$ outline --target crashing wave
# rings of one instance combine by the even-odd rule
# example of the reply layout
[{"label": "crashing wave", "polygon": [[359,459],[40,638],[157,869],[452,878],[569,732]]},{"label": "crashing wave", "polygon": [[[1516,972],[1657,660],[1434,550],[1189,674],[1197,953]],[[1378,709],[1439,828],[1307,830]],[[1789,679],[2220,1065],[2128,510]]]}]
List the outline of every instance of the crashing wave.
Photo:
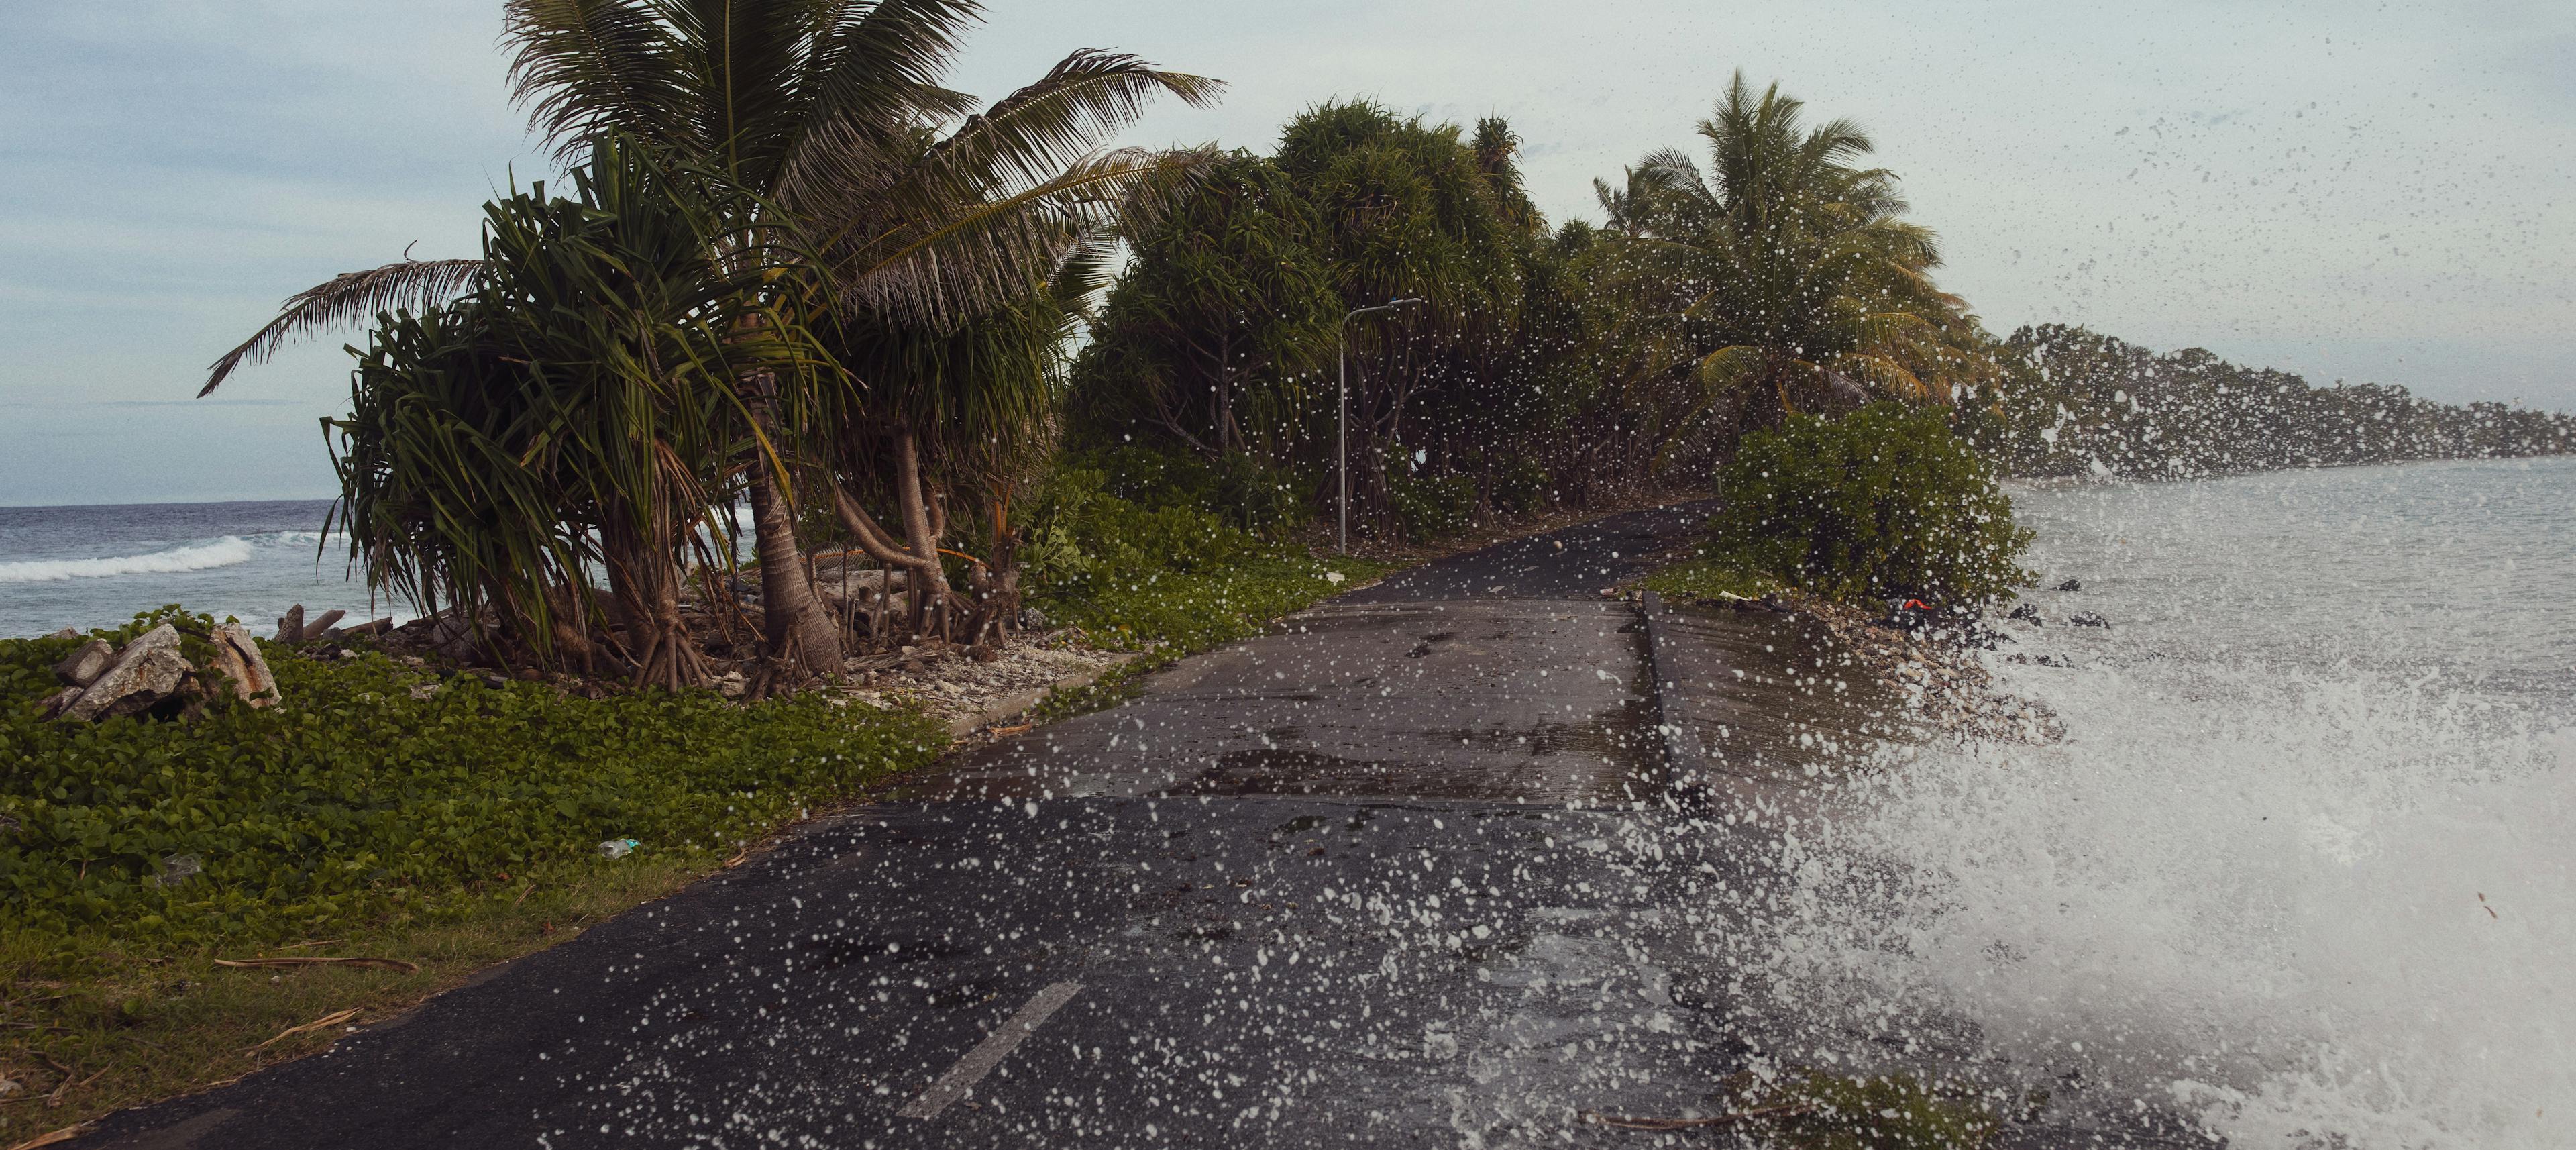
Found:
[{"label": "crashing wave", "polygon": [[159,574],[198,571],[247,563],[252,557],[252,545],[238,536],[227,536],[213,542],[143,554],[99,558],[0,562],[0,584],[62,581],[85,578],[104,578],[136,574]]}]

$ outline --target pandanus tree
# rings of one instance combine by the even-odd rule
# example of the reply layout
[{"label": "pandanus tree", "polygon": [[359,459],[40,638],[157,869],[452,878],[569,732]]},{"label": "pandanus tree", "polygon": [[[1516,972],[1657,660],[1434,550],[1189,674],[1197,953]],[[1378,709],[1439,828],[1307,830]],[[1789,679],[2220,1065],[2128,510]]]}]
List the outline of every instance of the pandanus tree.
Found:
[{"label": "pandanus tree", "polygon": [[[521,47],[513,75],[540,128],[557,139],[611,125],[704,157],[770,204],[816,253],[841,309],[936,327],[961,323],[1011,302],[1063,254],[1063,218],[1103,215],[1186,163],[1140,152],[1099,153],[1098,142],[1134,118],[1157,91],[1204,103],[1218,91],[1211,80],[1160,71],[1130,56],[1079,50],[1038,80],[976,114],[971,100],[940,85],[960,34],[980,8],[967,0],[695,0],[514,0],[510,31]],[[751,454],[749,486],[770,646],[814,674],[838,673],[839,629],[823,610],[803,564],[784,474],[762,450]],[[746,380],[759,436],[775,446],[791,439],[770,380]],[[904,514],[927,510],[909,499]]]},{"label": "pandanus tree", "polygon": [[1603,195],[1622,229],[1642,236],[1666,269],[1695,293],[1688,314],[1715,327],[1715,344],[1700,355],[1696,374],[1716,397],[1732,398],[1766,422],[1793,411],[1828,407],[1878,394],[1917,400],[1946,398],[1949,381],[1925,373],[1951,365],[1926,350],[1962,325],[1963,305],[1931,282],[1940,258],[1930,230],[1900,218],[1906,209],[1889,171],[1857,165],[1872,149],[1867,136],[1847,119],[1806,127],[1802,102],[1781,94],[1776,84],[1758,93],[1738,74],[1701,131],[1712,161],[1708,175],[1677,151],[1658,152],[1630,173],[1628,188]]},{"label": "pandanus tree", "polygon": [[[1100,219],[1192,166],[1192,158],[1099,150],[1097,143],[1133,119],[1156,92],[1205,103],[1219,91],[1214,81],[1158,70],[1132,57],[1084,50],[979,114],[972,99],[941,84],[963,33],[981,10],[969,0],[509,0],[506,19],[515,91],[537,129],[569,156],[603,131],[619,132],[705,167],[746,196],[754,218],[727,221],[712,234],[779,228],[795,236],[833,305],[934,325],[956,324],[1015,300],[1064,254],[1065,219]],[[747,425],[742,460],[761,568],[765,643],[775,665],[815,675],[838,672],[841,634],[814,592],[796,535],[789,476],[814,439],[794,416],[820,406],[772,373],[755,369],[737,381]],[[206,388],[297,334],[405,305],[416,308],[455,293],[473,273],[464,260],[401,264],[341,277],[291,299],[277,319],[217,363]]]},{"label": "pandanus tree", "polygon": [[337,510],[370,580],[432,609],[445,604],[490,647],[591,670],[620,665],[640,684],[676,689],[704,680],[703,658],[680,612],[683,571],[731,548],[718,508],[731,500],[745,377],[804,379],[836,370],[819,358],[785,285],[802,267],[770,232],[708,230],[751,215],[730,185],[639,142],[611,135],[595,140],[570,197],[549,197],[543,184],[488,206],[482,248],[459,299],[390,315],[375,330],[353,376],[352,414],[337,422],[343,498]]}]

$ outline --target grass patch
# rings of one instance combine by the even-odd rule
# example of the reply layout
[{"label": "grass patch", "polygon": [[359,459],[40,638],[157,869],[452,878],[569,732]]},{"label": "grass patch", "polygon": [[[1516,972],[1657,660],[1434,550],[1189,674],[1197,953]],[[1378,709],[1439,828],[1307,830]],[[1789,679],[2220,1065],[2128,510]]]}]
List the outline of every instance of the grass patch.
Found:
[{"label": "grass patch", "polygon": [[1643,579],[1640,585],[1669,601],[1686,603],[1758,598],[1782,590],[1783,586],[1777,579],[1724,560],[1698,558],[1675,563],[1659,569]]},{"label": "grass patch", "polygon": [[1139,656],[1083,687],[1052,692],[1031,711],[1033,721],[1048,722],[1111,706],[1136,696],[1142,676],[1186,656],[1260,633],[1273,620],[1394,570],[1399,564],[1348,558],[1325,561],[1285,551],[1236,555],[1223,564],[1195,569],[1149,571],[1116,581],[1093,580],[1041,600],[1051,618],[1083,627],[1096,643],[1137,652]]},{"label": "grass patch", "polygon": [[1975,1150],[1986,1145],[2001,1128],[2001,1120],[1986,1096],[1972,1089],[1927,1082],[1910,1074],[1858,1077],[1809,1070],[1764,1087],[1745,1087],[1741,1110],[1778,1114],[1761,1124],[1757,1145],[1782,1150]]},{"label": "grass patch", "polygon": [[1175,649],[1194,652],[1260,632],[1270,621],[1383,574],[1395,565],[1354,559],[1319,560],[1304,556],[1274,554],[1240,557],[1224,565],[1190,571],[1163,571],[1045,601],[1051,618],[1083,627],[1096,642],[1122,649],[1156,651]]},{"label": "grass patch", "polygon": [[1025,557],[1032,601],[1055,623],[1077,625],[1098,646],[1134,652],[1139,656],[1084,688],[1052,692],[1030,714],[1035,721],[1052,721],[1133,698],[1140,677],[1177,659],[1261,632],[1270,621],[1393,570],[1398,564],[1339,557],[1323,561],[1278,535],[1248,528],[1244,520],[1276,528],[1277,513],[1241,514],[1244,499],[1224,494],[1232,486],[1277,495],[1274,482],[1229,481],[1201,461],[1165,458],[1138,448],[1085,457],[1052,472],[1031,502]]},{"label": "grass patch", "polygon": [[[497,899],[435,924],[363,924],[312,940],[326,945],[211,946],[164,956],[107,948],[65,964],[51,940],[23,933],[0,939],[0,965],[10,973],[1,1014],[13,1027],[0,1045],[0,1072],[23,1086],[17,1104],[0,1107],[0,1146],[94,1119],[114,1111],[226,1083],[261,1068],[324,1050],[349,1026],[379,1023],[498,964],[568,941],[592,925],[676,890],[720,865],[712,860],[636,859],[532,884],[523,900]],[[418,972],[346,967],[271,970],[218,967],[214,960],[278,956],[382,957],[416,964]],[[344,1023],[278,1038],[281,1033],[348,1009],[358,1012]],[[48,1105],[59,1088],[61,1105]]]},{"label": "grass patch", "polygon": [[[0,1105],[0,1145],[124,1105],[222,1080],[328,1042],[320,1031],[244,1052],[285,1028],[349,1008],[368,1020],[453,983],[475,968],[549,945],[569,930],[675,888],[794,819],[934,760],[948,740],[940,726],[916,714],[833,707],[813,695],[738,707],[709,692],[578,698],[537,682],[493,687],[370,652],[328,662],[271,650],[285,703],[263,710],[224,701],[189,723],[131,717],[84,725],[38,719],[36,703],[54,688],[49,667],[83,640],[0,640],[0,1073],[35,1094],[61,1097]],[[419,965],[418,974],[356,969],[245,971],[212,965],[302,945],[295,955],[392,958]],[[167,608],[107,636],[119,642],[162,620],[203,631],[211,621]],[[603,839],[639,839],[628,858],[603,858]]]}]

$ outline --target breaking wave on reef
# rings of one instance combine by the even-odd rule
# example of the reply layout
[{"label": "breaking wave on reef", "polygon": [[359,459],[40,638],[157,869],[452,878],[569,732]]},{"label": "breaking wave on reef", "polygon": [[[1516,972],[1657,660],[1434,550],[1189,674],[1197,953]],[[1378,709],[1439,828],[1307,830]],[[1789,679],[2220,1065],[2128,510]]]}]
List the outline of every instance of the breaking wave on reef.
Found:
[{"label": "breaking wave on reef", "polygon": [[165,574],[206,570],[248,563],[252,557],[252,545],[241,537],[227,536],[212,542],[140,554],[111,557],[0,562],[0,584],[46,582],[143,574]]},{"label": "breaking wave on reef", "polygon": [[[2576,679],[2556,573],[2524,565],[2576,540],[2576,460],[2539,469],[2487,463],[2023,497],[2049,577],[2083,576],[2081,594],[2032,593],[2045,613],[2080,606],[2112,615],[2113,629],[2025,628],[1990,661],[2004,689],[2048,702],[2068,733],[2054,746],[1952,745],[1897,750],[1828,817],[1785,841],[1782,902],[1746,953],[1785,1010],[1809,1020],[1797,1042],[1824,1060],[1867,1063],[1900,1049],[2026,1095],[2044,1088],[2061,1113],[2136,1124],[2139,1104],[2238,1148],[2533,1148],[2576,1144],[2576,992],[2566,977],[2576,946]],[[2480,657],[2462,657],[2455,630],[2426,606],[2469,594],[2477,611],[2521,623]],[[2284,564],[2223,538],[2248,515],[2316,534]],[[2439,519],[2444,560],[2380,552],[2409,516]],[[2009,660],[2045,651],[2073,656],[2073,668]]]}]

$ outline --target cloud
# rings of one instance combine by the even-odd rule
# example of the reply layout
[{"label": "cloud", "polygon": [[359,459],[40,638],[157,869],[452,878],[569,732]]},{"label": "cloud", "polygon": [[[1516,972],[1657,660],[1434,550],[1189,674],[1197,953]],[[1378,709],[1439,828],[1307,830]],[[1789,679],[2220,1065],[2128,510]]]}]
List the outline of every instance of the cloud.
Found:
[{"label": "cloud", "polygon": [[[2082,322],[2153,346],[2193,345],[2326,378],[2379,379],[2449,399],[2522,396],[2576,408],[2564,333],[2576,301],[2576,10],[2567,5],[2125,4],[2016,3],[1947,7],[1849,0],[1793,5],[1678,0],[1252,4],[1121,0],[996,0],[953,79],[989,99],[1037,76],[1072,47],[1115,47],[1232,84],[1218,108],[1158,107],[1131,140],[1271,147],[1285,119],[1326,97],[1363,95],[1460,122],[1496,112],[1520,130],[1533,197],[1557,218],[1595,213],[1590,184],[1655,147],[1695,145],[1692,127],[1736,68],[1867,126],[1950,259],[1943,278],[1999,329],[2044,320]],[[424,256],[472,251],[479,204],[498,186],[547,174],[506,97],[497,0],[372,4],[135,0],[126,4],[40,6],[16,17],[0,59],[0,290],[0,402],[76,403],[31,412],[0,484],[49,482],[20,462],[31,441],[87,434],[77,401],[144,402],[187,395],[210,358],[266,319],[280,298],[332,274],[393,258],[416,239]],[[303,459],[294,483],[328,482],[310,419],[346,402],[346,364],[329,340],[228,383],[227,394],[283,406],[239,409],[208,425]],[[227,497],[269,480],[228,477],[210,457],[133,478],[122,498]],[[118,409],[128,447],[189,460],[206,428]]]}]

